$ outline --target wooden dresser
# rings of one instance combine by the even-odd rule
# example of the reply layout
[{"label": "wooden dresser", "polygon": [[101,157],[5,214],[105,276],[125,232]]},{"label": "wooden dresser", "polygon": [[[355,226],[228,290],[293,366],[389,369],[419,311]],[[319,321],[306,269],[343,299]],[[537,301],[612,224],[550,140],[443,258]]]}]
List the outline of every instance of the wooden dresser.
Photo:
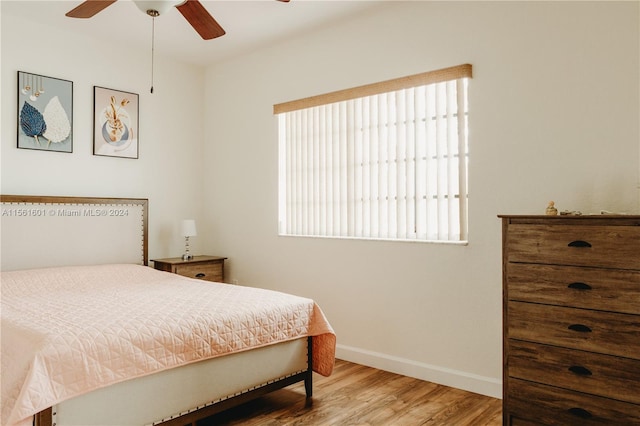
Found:
[{"label": "wooden dresser", "polygon": [[640,216],[507,216],[502,217],[503,237],[503,425],[640,425]]}]

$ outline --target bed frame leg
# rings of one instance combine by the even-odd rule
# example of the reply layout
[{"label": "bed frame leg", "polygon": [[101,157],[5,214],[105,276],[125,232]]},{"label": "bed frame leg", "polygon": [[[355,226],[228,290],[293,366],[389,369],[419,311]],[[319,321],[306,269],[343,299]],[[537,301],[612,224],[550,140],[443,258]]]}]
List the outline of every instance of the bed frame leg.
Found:
[{"label": "bed frame leg", "polygon": [[307,340],[308,340],[308,362],[306,376],[304,380],[306,397],[308,399],[312,398],[313,390],[313,355],[313,341],[310,335]]},{"label": "bed frame leg", "polygon": [[52,418],[53,414],[52,415],[53,412],[51,407],[48,408],[38,413],[34,416],[33,424],[36,426],[52,426],[53,424]]},{"label": "bed frame leg", "polygon": [[309,399],[312,397],[313,390],[312,387],[312,376],[311,372],[307,372],[307,375],[304,381],[305,385],[306,398]]}]

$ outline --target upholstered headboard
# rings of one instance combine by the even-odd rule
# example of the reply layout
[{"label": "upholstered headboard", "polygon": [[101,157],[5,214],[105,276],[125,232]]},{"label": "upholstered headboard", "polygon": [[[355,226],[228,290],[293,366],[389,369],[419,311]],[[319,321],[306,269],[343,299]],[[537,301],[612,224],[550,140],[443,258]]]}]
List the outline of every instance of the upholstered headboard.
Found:
[{"label": "upholstered headboard", "polygon": [[148,264],[148,199],[134,198],[112,198],[0,195],[1,210],[0,247],[0,270],[11,270],[58,266],[116,263],[125,263]]}]

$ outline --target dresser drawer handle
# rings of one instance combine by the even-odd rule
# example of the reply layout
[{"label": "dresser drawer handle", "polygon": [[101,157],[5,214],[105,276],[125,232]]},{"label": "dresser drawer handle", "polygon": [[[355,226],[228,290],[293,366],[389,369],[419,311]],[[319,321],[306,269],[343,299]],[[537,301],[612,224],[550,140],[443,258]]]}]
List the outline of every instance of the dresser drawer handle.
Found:
[{"label": "dresser drawer handle", "polygon": [[572,366],[568,368],[568,370],[575,374],[582,376],[591,376],[592,372],[588,369],[584,367],[580,366]]},{"label": "dresser drawer handle", "polygon": [[574,331],[581,332],[585,333],[592,332],[592,329],[590,327],[580,324],[573,324],[567,327],[571,330]]},{"label": "dresser drawer handle", "polygon": [[205,277],[206,274],[204,273],[198,273],[194,276],[197,278],[200,278]]},{"label": "dresser drawer handle", "polygon": [[591,413],[588,411],[581,408],[571,408],[567,411],[569,411],[569,413],[575,416],[579,417],[583,419],[587,419],[593,417]]},{"label": "dresser drawer handle", "polygon": [[592,245],[588,242],[581,240],[577,240],[570,242],[568,245],[568,247],[572,247],[585,248],[592,247]]},{"label": "dresser drawer handle", "polygon": [[585,283],[579,282],[574,282],[568,285],[568,288],[580,290],[591,290],[592,288],[591,286]]}]

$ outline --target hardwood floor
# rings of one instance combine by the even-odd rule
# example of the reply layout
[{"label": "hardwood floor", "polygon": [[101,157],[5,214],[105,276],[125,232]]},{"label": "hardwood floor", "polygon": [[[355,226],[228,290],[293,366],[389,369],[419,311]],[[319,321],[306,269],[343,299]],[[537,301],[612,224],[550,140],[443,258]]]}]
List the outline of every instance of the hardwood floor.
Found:
[{"label": "hardwood floor", "polygon": [[225,426],[230,425],[257,426],[300,425],[309,426],[403,426],[426,425],[467,426],[502,425],[501,400],[379,370],[337,359],[333,375],[327,378],[314,374],[314,394],[310,402],[306,404],[303,384],[296,384],[199,422],[198,426]]}]

